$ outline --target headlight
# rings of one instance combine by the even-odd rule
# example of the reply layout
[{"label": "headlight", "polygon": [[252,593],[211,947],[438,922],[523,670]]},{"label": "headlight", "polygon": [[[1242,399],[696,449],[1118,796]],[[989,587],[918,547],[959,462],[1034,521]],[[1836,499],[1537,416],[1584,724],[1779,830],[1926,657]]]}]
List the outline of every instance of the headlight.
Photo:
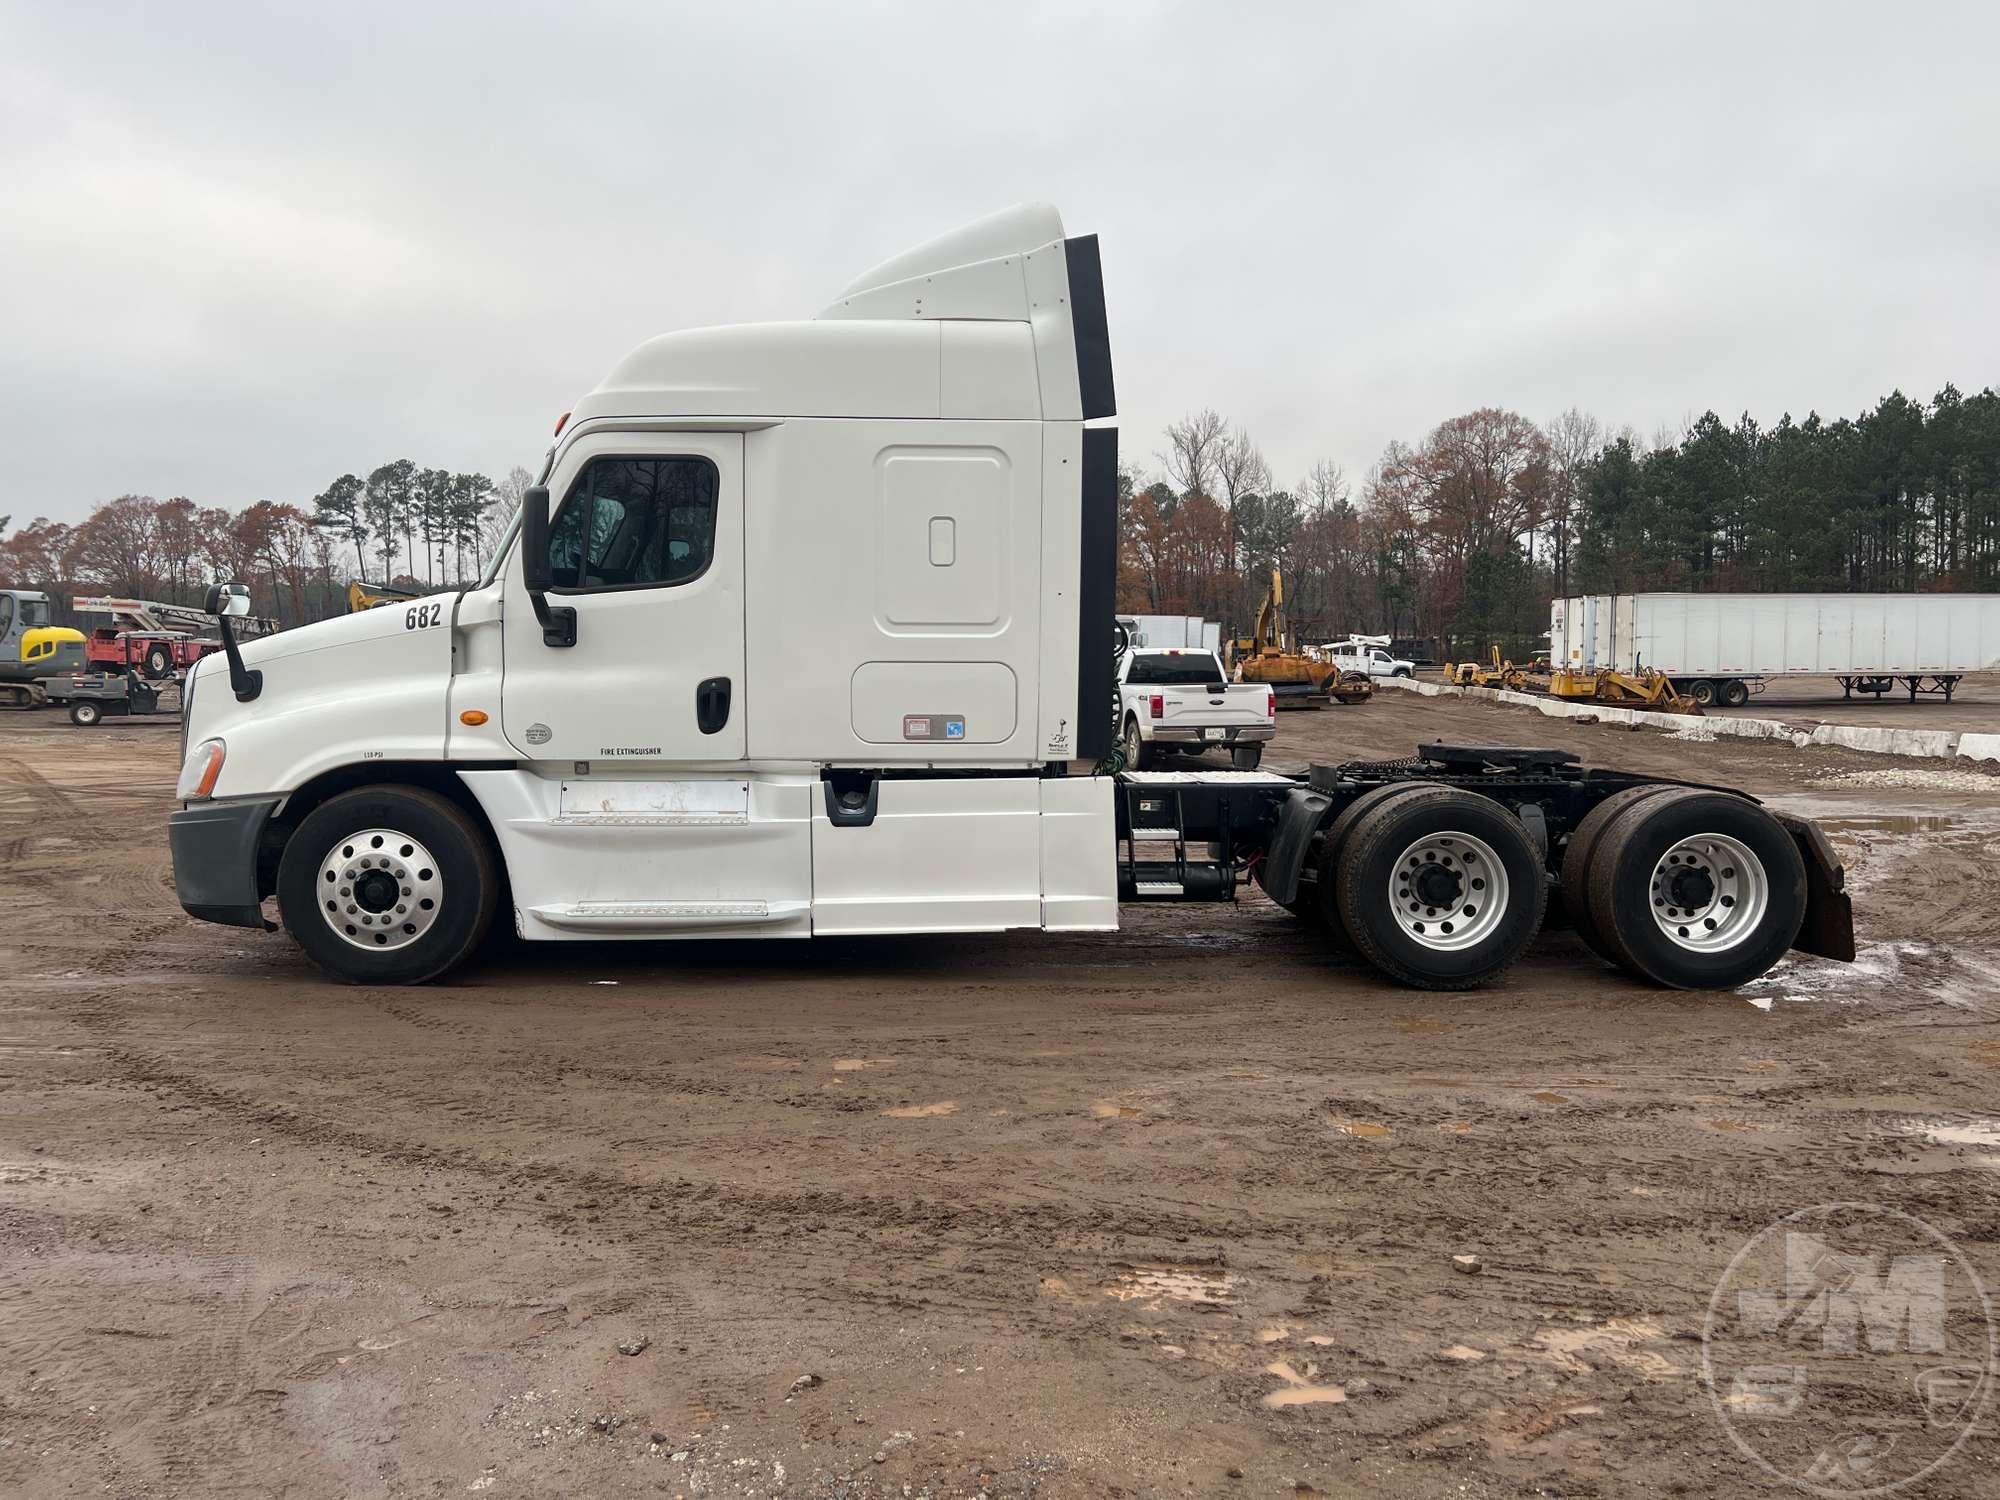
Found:
[{"label": "headlight", "polygon": [[185,761],[177,789],[177,797],[181,800],[201,800],[211,797],[223,766],[226,753],[225,742],[219,738],[203,741]]}]

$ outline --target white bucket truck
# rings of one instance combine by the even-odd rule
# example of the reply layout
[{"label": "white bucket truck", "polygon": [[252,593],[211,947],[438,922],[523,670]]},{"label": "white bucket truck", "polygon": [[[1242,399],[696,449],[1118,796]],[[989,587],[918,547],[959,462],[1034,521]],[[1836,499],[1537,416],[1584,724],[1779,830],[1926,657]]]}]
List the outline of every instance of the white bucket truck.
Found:
[{"label": "white bucket truck", "polygon": [[1096,240],[1066,237],[1053,209],[1028,205],[997,214],[886,262],[858,279],[814,320],[681,331],[644,342],[571,412],[490,573],[477,585],[240,644],[229,627],[249,601],[230,586],[211,591],[226,647],[192,672],[180,797],[169,831],[181,904],[204,919],[259,928],[273,896],[284,925],[319,966],[350,982],[421,983],[460,964],[503,910],[527,941],[1113,928],[1120,900],[1230,900],[1246,875],[1303,918],[1340,927],[1367,958],[1407,983],[1457,989],[1490,979],[1535,936],[1552,884],[1595,946],[1633,971],[1672,985],[1738,984],[1794,945],[1851,957],[1850,913],[1824,839],[1735,795],[1580,770],[1562,753],[1428,746],[1412,761],[1316,768],[1305,778],[1250,771],[1077,774],[1111,750],[1116,494],[1112,369]]}]

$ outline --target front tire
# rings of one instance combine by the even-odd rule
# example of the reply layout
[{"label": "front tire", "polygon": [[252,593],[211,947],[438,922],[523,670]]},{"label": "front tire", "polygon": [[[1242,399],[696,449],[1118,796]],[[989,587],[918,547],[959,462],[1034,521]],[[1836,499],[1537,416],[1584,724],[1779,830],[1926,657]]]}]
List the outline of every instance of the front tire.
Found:
[{"label": "front tire", "polygon": [[163,679],[171,674],[173,667],[173,658],[167,647],[161,644],[155,644],[146,650],[143,660],[143,669],[146,676],[155,680]]},{"label": "front tire", "polygon": [[388,785],[359,788],[336,796],[310,813],[288,840],[279,866],[277,890],[284,926],[318,967],[346,983],[409,985],[438,979],[464,961],[486,935],[496,906],[500,881],[492,850],[483,831],[464,810],[442,796],[422,788]]},{"label": "front tire", "polygon": [[1546,899],[1547,876],[1519,821],[1492,799],[1454,788],[1427,786],[1406,789],[1373,805],[1353,823],[1335,859],[1335,899],[1340,918],[1356,949],[1385,973],[1407,985],[1432,990],[1464,990],[1490,982],[1518,958],[1539,931]]},{"label": "front tire", "polygon": [[1631,973],[1665,987],[1685,989],[1732,989],[1764,974],[1793,945],[1807,906],[1804,863],[1791,836],[1763,807],[1728,793],[1681,789],[1645,802],[1610,828],[1592,856],[1588,890],[1591,918],[1613,957]]},{"label": "front tire", "polygon": [[69,717],[73,725],[86,728],[94,727],[100,723],[103,716],[101,707],[96,702],[80,701],[73,704],[69,711]]}]

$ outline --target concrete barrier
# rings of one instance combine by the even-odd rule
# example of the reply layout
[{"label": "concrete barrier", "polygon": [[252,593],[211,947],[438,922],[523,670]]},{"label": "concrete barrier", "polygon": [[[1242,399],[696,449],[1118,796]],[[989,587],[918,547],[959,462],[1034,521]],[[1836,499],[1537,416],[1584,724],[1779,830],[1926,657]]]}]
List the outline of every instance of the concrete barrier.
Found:
[{"label": "concrete barrier", "polygon": [[1472,697],[1534,710],[1548,717],[1574,718],[1585,715],[1604,723],[1635,724],[1666,731],[1693,742],[1710,742],[1719,738],[1746,738],[1787,742],[1799,750],[1817,745],[1920,758],[1963,757],[2000,761],[2000,734],[1958,734],[1950,731],[1878,727],[1819,725],[1809,732],[1773,719],[1672,714],[1588,701],[1572,701],[1487,687],[1465,687],[1406,679],[1378,679],[1378,686],[1384,684],[1426,696]]},{"label": "concrete barrier", "polygon": [[1958,742],[1957,753],[1959,757],[1968,759],[2000,761],[2000,734],[1965,733],[1961,735]]}]

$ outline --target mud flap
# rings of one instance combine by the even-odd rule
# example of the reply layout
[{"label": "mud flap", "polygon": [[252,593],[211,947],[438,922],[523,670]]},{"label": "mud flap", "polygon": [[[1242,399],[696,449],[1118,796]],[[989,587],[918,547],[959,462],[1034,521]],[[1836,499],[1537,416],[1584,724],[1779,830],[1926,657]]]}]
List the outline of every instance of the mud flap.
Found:
[{"label": "mud flap", "polygon": [[1259,883],[1272,900],[1282,905],[1295,901],[1298,892],[1299,873],[1313,834],[1319,830],[1333,799],[1326,794],[1297,787],[1289,793],[1279,815],[1277,829],[1258,874]]},{"label": "mud flap", "polygon": [[1798,846],[1805,867],[1807,891],[1804,919],[1792,949],[1836,961],[1853,962],[1855,954],[1851,900],[1844,890],[1844,869],[1825,834],[1809,819],[1772,812]]}]

